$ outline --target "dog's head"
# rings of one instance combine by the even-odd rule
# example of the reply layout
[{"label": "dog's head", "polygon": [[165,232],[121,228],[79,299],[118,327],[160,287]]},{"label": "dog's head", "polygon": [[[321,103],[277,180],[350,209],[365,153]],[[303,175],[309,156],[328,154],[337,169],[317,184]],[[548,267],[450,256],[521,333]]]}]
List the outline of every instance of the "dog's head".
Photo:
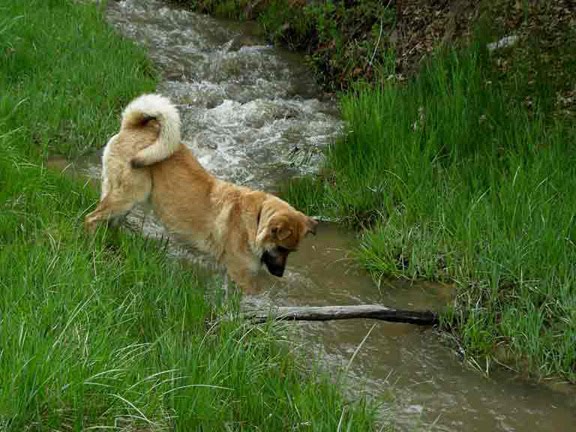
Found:
[{"label": "dog's head", "polygon": [[262,263],[264,263],[271,274],[275,276],[282,277],[284,273],[287,261],[288,255],[292,252],[296,251],[302,239],[309,234],[315,234],[318,222],[298,211],[279,199],[267,200],[262,207],[259,216],[256,243],[263,252],[261,258]]}]

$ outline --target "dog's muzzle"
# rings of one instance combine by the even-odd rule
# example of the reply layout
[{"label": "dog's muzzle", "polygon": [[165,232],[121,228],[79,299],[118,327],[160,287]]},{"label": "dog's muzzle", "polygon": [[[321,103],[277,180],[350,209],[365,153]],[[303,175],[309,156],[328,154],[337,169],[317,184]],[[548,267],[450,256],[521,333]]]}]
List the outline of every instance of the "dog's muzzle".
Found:
[{"label": "dog's muzzle", "polygon": [[273,275],[278,277],[282,277],[284,273],[287,259],[287,255],[281,254],[276,255],[267,251],[264,251],[261,260],[266,266],[269,272]]}]

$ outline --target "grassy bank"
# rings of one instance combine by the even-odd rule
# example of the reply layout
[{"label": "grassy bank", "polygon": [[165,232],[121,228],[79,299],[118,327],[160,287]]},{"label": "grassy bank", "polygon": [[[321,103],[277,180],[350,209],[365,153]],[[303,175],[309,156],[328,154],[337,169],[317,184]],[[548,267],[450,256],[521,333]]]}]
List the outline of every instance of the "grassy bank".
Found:
[{"label": "grassy bank", "polygon": [[96,202],[98,192],[44,168],[45,157],[52,152],[75,156],[101,146],[117,127],[119,111],[131,97],[154,88],[156,77],[144,53],[109,30],[96,6],[62,0],[6,0],[0,7],[0,149],[0,429],[8,431],[37,430],[86,430],[98,427],[122,430],[338,430],[370,430],[373,416],[364,403],[347,404],[335,385],[321,374],[305,372],[272,328],[248,326],[237,318],[215,324],[217,316],[235,316],[236,305],[206,301],[205,290],[215,289],[214,282],[167,259],[157,245],[127,233],[100,233],[93,237],[82,233],[82,217]]},{"label": "grassy bank", "polygon": [[350,131],[346,138],[328,151],[326,164],[320,176],[302,179],[288,187],[288,199],[312,213],[333,216],[364,229],[356,256],[376,277],[389,276],[457,281],[459,288],[453,314],[456,331],[469,355],[483,361],[495,359],[539,376],[558,375],[576,382],[576,194],[576,125],[570,111],[557,108],[558,93],[574,84],[572,73],[557,74],[549,58],[559,58],[565,69],[574,63],[574,33],[564,33],[565,43],[545,52],[549,60],[529,65],[525,60],[538,61],[525,40],[513,55],[502,56],[505,62],[496,62],[484,48],[484,41],[465,50],[438,53],[416,78],[402,86],[386,81],[375,87],[361,86],[341,98],[342,111]]},{"label": "grassy bank", "polygon": [[396,12],[394,6],[375,0],[365,0],[361,2],[352,2],[339,0],[327,2],[283,0],[173,0],[173,2],[190,7],[197,11],[211,14],[216,16],[241,20],[253,20],[257,22],[261,32],[270,42],[307,53],[310,64],[315,69],[318,80],[328,89],[339,90],[346,88],[353,82],[361,79],[370,80],[377,76],[377,71],[394,69],[394,65],[385,63],[391,58],[381,55],[390,49],[390,40],[396,19]]}]

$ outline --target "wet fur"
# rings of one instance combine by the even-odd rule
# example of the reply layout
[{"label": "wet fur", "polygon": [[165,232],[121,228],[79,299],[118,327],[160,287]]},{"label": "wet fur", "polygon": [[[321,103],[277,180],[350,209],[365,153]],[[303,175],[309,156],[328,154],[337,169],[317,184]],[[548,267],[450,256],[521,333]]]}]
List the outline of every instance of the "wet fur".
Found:
[{"label": "wet fur", "polygon": [[[125,111],[120,132],[108,141],[103,157],[102,192],[99,206],[85,218],[86,229],[93,230],[98,222],[118,219],[125,215],[138,203],[149,202],[155,213],[171,233],[202,251],[211,254],[217,261],[225,266],[230,277],[247,293],[256,291],[256,274],[263,263],[275,276],[282,276],[289,252],[295,251],[303,237],[314,232],[317,223],[282,200],[270,194],[235,185],[215,178],[202,167],[187,147],[180,143],[179,117],[175,123],[173,113],[175,109],[169,100],[156,95],[145,95],[132,102]],[[148,148],[156,146],[154,152],[146,152]],[[169,133],[165,133],[165,128],[171,128]]]}]

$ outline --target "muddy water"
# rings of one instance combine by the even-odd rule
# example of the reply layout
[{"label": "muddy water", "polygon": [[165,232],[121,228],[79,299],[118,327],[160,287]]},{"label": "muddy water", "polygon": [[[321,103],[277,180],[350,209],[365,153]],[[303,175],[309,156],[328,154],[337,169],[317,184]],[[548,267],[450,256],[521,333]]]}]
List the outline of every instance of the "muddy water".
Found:
[{"label": "muddy water", "polygon": [[[273,190],[280,180],[316,169],[321,161],[321,149],[333,141],[343,130],[333,102],[322,97],[300,58],[268,46],[252,34],[249,27],[221,21],[172,7],[156,0],[128,0],[109,3],[108,20],[124,35],[147,47],[164,78],[158,90],[172,98],[178,105],[183,118],[184,139],[203,164],[220,177],[242,184]],[[349,368],[354,391],[365,391],[380,403],[382,421],[392,420],[399,429],[537,431],[575,430],[576,424],[576,398],[573,393],[563,393],[515,379],[511,373],[499,373],[488,378],[464,364],[433,330],[406,325],[353,320],[340,322],[291,324],[304,350],[324,362],[327,368],[346,367],[361,341],[371,332]],[[400,282],[382,282],[378,288],[365,273],[355,267],[348,255],[353,237],[332,224],[322,224],[317,237],[307,240],[292,258],[285,278],[280,280],[264,275],[268,287],[247,302],[259,305],[314,305],[376,303],[407,308],[438,308],[450,301],[452,291],[449,286]],[[148,235],[162,235],[162,229],[155,221],[136,212],[130,223],[140,224]],[[90,176],[98,176],[98,159],[83,161]]]}]

